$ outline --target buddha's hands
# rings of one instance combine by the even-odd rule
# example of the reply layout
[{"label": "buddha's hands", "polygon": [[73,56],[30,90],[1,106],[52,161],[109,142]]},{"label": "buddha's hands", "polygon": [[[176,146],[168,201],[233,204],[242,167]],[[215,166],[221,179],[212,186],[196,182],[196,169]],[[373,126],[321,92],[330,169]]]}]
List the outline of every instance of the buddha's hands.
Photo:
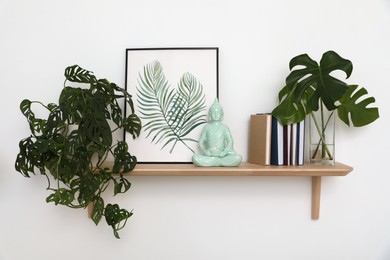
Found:
[{"label": "buddha's hands", "polygon": [[205,156],[209,156],[210,157],[211,156],[211,152],[208,150],[204,150],[204,152],[203,152]]},{"label": "buddha's hands", "polygon": [[227,154],[228,156],[228,151],[225,150],[221,152],[219,156],[220,158],[221,156],[221,158],[226,156]]},{"label": "buddha's hands", "polygon": [[226,149],[222,151],[219,156],[220,158],[224,157],[228,155],[231,155],[236,154],[234,150]]}]

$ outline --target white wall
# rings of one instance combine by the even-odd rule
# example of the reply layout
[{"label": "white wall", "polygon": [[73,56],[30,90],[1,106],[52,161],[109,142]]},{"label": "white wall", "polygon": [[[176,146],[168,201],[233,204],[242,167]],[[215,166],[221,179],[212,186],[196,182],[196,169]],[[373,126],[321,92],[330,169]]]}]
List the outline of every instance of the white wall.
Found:
[{"label": "white wall", "polygon": [[[0,0],[0,70],[1,102],[0,193],[0,260],[49,259],[191,259],[279,259],[390,260],[390,176],[387,168],[389,116],[388,87],[390,68],[390,0],[329,0],[325,1],[207,0],[186,1],[172,0],[127,1],[79,0],[56,1],[44,0]],[[76,63],[119,84],[124,85],[125,48],[138,47],[177,47],[216,46],[220,48],[220,96],[225,112],[225,121],[230,127],[235,139],[235,149],[246,158],[248,117],[252,113],[270,111],[276,104],[277,94],[288,72],[288,62],[294,56],[306,52],[318,61],[323,53],[331,48],[354,63],[354,72],[348,82],[363,85],[376,100],[382,118],[367,127],[350,129],[340,124],[337,130],[337,160],[353,166],[355,170],[346,177],[325,177],[323,183],[320,221],[310,220],[310,178],[277,177],[134,177],[130,179],[133,185],[130,193],[114,199],[123,206],[133,210],[135,214],[121,233],[122,239],[117,241],[104,223],[96,227],[87,217],[85,211],[77,211],[44,203],[47,195],[45,178],[38,176],[26,180],[14,170],[14,162],[18,149],[18,141],[28,135],[28,127],[18,108],[19,102],[25,98],[54,103],[62,87],[64,67]]]}]

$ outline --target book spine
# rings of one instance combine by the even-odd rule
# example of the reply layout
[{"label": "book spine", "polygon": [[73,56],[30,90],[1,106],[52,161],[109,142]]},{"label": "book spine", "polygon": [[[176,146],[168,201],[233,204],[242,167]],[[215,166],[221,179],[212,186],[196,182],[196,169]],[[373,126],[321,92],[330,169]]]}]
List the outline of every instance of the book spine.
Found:
[{"label": "book spine", "polygon": [[298,126],[297,133],[297,144],[298,142],[297,149],[297,165],[303,165],[304,163],[304,156],[305,138],[305,121],[303,120],[296,125]]},{"label": "book spine", "polygon": [[256,164],[265,165],[265,166],[270,165],[271,157],[271,140],[272,118],[271,114],[262,114],[250,115],[249,143],[249,147],[248,162]]},{"label": "book spine", "polygon": [[272,117],[271,143],[271,165],[279,165],[278,163],[279,159],[278,154],[279,154],[278,147],[278,130],[277,125],[278,127],[278,122],[276,118],[274,117]]},{"label": "book spine", "polygon": [[283,126],[284,138],[284,161],[283,165],[289,166],[290,164],[291,166],[291,124],[290,124]]},{"label": "book spine", "polygon": [[272,126],[271,130],[272,134],[271,135],[271,165],[283,165],[284,161],[284,147],[283,127],[281,124],[275,117],[272,117]]},{"label": "book spine", "polygon": [[265,165],[270,165],[271,157],[271,147],[272,121],[272,117],[270,114],[266,114],[266,121],[265,132],[266,130],[265,137],[265,143],[266,141],[265,148]]}]

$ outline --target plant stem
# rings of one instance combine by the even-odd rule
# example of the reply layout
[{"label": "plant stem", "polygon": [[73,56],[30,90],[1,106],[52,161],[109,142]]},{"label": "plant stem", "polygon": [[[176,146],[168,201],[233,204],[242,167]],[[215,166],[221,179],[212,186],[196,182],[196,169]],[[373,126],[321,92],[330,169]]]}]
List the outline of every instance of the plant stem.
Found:
[{"label": "plant stem", "polygon": [[[330,160],[333,160],[333,156],[328,147],[325,140],[325,133],[326,127],[327,127],[330,120],[333,115],[334,111],[332,111],[325,124],[324,125],[323,114],[323,109],[321,109],[321,129],[315,116],[313,112],[311,112],[311,116],[315,125],[317,131],[319,135],[320,140],[319,140],[315,151],[312,157],[312,159],[314,159],[318,151],[320,144],[322,147],[322,154],[323,154],[322,158],[326,157],[325,156],[324,157],[325,151],[328,156]],[[322,142],[322,146],[321,144]]]},{"label": "plant stem", "polygon": [[[323,104],[321,101],[321,108],[320,106],[321,115],[320,113],[321,119],[321,128],[322,132],[323,140],[321,148],[322,150],[321,155],[323,160],[325,157],[325,150],[326,144],[325,140],[326,138],[325,133],[326,127],[324,123],[324,111]],[[331,157],[331,155],[328,156]]]},{"label": "plant stem", "polygon": [[185,140],[182,140],[179,136],[178,139],[175,140],[173,145],[170,151],[170,153],[172,153],[175,147],[177,142],[179,141],[183,143],[192,153],[196,153],[195,152],[191,147],[190,148],[188,144],[183,141]]}]

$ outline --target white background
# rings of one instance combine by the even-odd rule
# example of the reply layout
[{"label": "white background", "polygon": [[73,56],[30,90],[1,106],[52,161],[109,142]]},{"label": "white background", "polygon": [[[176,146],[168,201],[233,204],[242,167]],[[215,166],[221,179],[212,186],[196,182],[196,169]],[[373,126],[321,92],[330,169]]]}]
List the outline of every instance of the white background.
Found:
[{"label": "white background", "polygon": [[[332,0],[324,1],[302,0],[289,1],[243,0],[239,1],[215,0],[180,1],[174,0],[125,1],[81,0],[54,1],[48,0],[0,0],[0,56],[1,116],[2,120],[0,158],[0,260],[51,259],[61,260],[70,259],[170,259],[261,259],[390,260],[390,178],[388,166],[389,134],[390,13],[390,0]],[[283,177],[134,177],[129,179],[133,185],[129,193],[110,200],[134,211],[134,215],[121,233],[122,239],[116,240],[107,226],[102,223],[97,227],[88,219],[86,211],[64,208],[45,203],[47,180],[39,175],[27,180],[14,170],[14,162],[18,149],[18,141],[28,135],[28,127],[18,108],[20,101],[25,98],[55,103],[64,81],[63,73],[66,66],[76,64],[93,71],[99,78],[107,78],[123,86],[125,78],[125,48],[172,47],[215,46],[220,47],[220,97],[225,113],[225,123],[229,125],[235,140],[235,150],[247,158],[248,121],[251,113],[270,112],[277,102],[277,94],[288,72],[288,61],[297,54],[306,53],[318,61],[325,51],[332,49],[353,62],[354,71],[348,82],[363,85],[375,99],[382,118],[367,127],[349,129],[341,123],[337,124],[336,159],[354,167],[354,171],[346,177],[328,177],[323,179],[320,221],[310,220],[311,178]]]}]

